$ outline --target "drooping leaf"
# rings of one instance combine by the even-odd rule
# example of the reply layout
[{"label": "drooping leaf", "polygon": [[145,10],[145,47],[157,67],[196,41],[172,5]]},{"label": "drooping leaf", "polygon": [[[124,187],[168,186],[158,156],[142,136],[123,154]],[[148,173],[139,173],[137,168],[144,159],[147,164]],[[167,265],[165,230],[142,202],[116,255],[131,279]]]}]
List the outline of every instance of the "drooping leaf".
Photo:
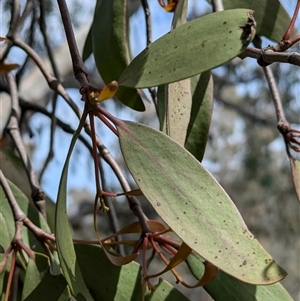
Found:
[{"label": "drooping leaf", "polygon": [[[129,54],[126,35],[127,30],[126,11],[126,0],[114,1],[104,1],[98,0],[96,7],[92,28],[92,47],[97,68],[101,76],[106,84],[118,79],[123,71],[129,63]],[[120,87],[115,96],[123,103],[133,109],[139,111],[144,111],[145,109],[143,102],[137,90],[123,87]],[[86,55],[89,53],[88,44],[86,44]]]},{"label": "drooping leaf", "polygon": [[193,92],[192,106],[185,144],[185,148],[192,154],[201,162],[203,158],[205,150],[208,137],[211,118],[213,106],[213,79],[209,71],[201,74],[200,77],[195,77],[191,79],[191,89]]},{"label": "drooping leaf", "polygon": [[257,0],[253,1],[243,0],[222,0],[225,9],[245,8],[250,9],[254,11],[254,16],[257,23],[256,31],[258,35],[263,36],[275,41],[279,42],[287,29],[290,21],[290,17],[284,8],[281,4],[279,0]]},{"label": "drooping leaf", "polygon": [[22,301],[33,301],[37,300],[50,301],[54,301],[59,300],[63,292],[66,288],[67,284],[62,274],[55,276],[51,275],[49,270],[48,257],[38,253],[35,253],[35,260],[30,259],[26,270],[23,289],[22,294]]},{"label": "drooping leaf", "polygon": [[292,158],[290,158],[290,164],[292,173],[292,177],[295,189],[296,194],[299,202],[300,202],[300,161],[296,160],[295,160]]},{"label": "drooping leaf", "polygon": [[[109,262],[101,248],[95,246],[81,245],[75,245],[75,249],[80,266],[88,287],[95,300],[115,301],[134,300],[142,300],[142,283],[140,267],[135,261],[121,267],[114,266]],[[181,293],[170,285],[170,284],[162,279],[155,292],[151,292],[147,290],[145,297],[145,301],[161,301],[165,300],[180,301],[187,301],[188,299]]]},{"label": "drooping leaf", "polygon": [[[223,300],[238,301],[291,301],[293,300],[288,293],[280,283],[264,286],[258,286],[246,283],[243,282],[219,270],[217,277],[210,283],[204,286],[204,288],[211,296],[215,301],[225,301]],[[188,266],[193,274],[197,279],[201,278],[204,272],[203,260],[198,254],[192,253],[187,259]]]},{"label": "drooping leaf", "polygon": [[207,260],[227,273],[245,282],[256,284],[270,284],[281,280],[286,274],[263,248],[248,229],[234,204],[226,193],[208,171],[186,150],[163,133],[144,125],[126,121],[115,121],[118,129],[121,149],[126,163],[137,184],[156,211],[161,217],[184,242]]},{"label": "drooping leaf", "polygon": [[255,34],[253,19],[250,10],[242,9],[235,9],[215,13],[204,16],[180,26],[151,44],[136,57],[123,72],[118,81],[121,86],[141,88],[155,86],[178,81],[195,75],[214,68],[239,55],[251,41]]},{"label": "drooping leaf", "polygon": [[75,296],[77,300],[83,301],[84,300],[89,301],[93,300],[86,286],[78,264],[75,252],[68,220],[66,203],[67,199],[67,184],[68,170],[70,158],[75,145],[76,141],[80,134],[86,115],[83,115],[80,123],[72,138],[70,146],[62,172],[60,180],[57,198],[55,216],[55,229],[57,250],[63,274],[69,286],[73,296]]}]

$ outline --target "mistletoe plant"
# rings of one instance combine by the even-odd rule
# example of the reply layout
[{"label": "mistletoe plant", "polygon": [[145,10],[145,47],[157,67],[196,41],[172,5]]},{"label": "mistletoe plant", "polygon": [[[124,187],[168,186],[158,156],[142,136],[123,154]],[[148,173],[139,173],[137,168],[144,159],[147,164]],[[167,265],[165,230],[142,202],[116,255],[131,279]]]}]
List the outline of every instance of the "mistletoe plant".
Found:
[{"label": "mistletoe plant", "polygon": [[[221,10],[219,1],[212,1],[214,12],[186,23],[187,0],[158,1],[166,12],[174,13],[170,32],[151,44],[150,11],[146,0],[142,1],[147,23],[147,47],[131,61],[127,35],[126,0],[97,1],[92,26],[86,40],[82,57],[78,51],[67,6],[64,0],[57,0],[73,64],[74,75],[80,85],[84,111],[76,111],[80,121],[75,132],[62,170],[55,209],[54,235],[46,220],[45,197],[31,170],[29,160],[17,130],[19,117],[17,86],[10,70],[18,66],[2,62],[1,71],[5,73],[12,101],[12,113],[6,129],[16,145],[21,158],[27,167],[37,211],[21,191],[0,172],[1,190],[1,265],[0,286],[3,292],[0,300],[9,300],[16,266],[21,266],[20,281],[22,285],[21,300],[68,300],[72,297],[79,300],[188,300],[185,296],[165,281],[152,280],[170,270],[178,282],[190,289],[202,285],[215,300],[293,300],[279,282],[287,275],[249,231],[234,203],[218,182],[201,164],[207,141],[213,107],[213,82],[211,70],[235,58],[255,57],[264,70],[272,95],[276,110],[279,131],[283,135],[297,193],[300,199],[299,183],[300,163],[292,155],[291,150],[300,152],[300,131],[292,128],[286,120],[272,72],[268,65],[277,61],[300,65],[298,53],[285,53],[287,49],[300,40],[300,34],[295,35],[293,28],[300,5],[298,0],[293,19],[290,18],[277,0],[270,1],[275,5],[268,6],[266,1],[222,1],[225,10]],[[97,241],[80,241],[73,239],[67,215],[67,186],[69,162],[75,145],[83,128],[91,136],[95,176],[94,227]],[[141,95],[141,88],[149,89],[160,123],[160,130],[141,124],[118,119],[100,105],[102,101],[115,97],[125,105],[137,111],[145,110]],[[131,211],[138,219],[105,238],[100,237],[97,225],[97,211],[109,212],[110,208],[105,202],[105,197],[116,197],[126,195]],[[118,139],[125,162],[138,187],[132,190],[117,163],[104,146],[96,132],[95,119],[100,120]],[[17,29],[11,29],[7,36],[8,49],[13,45],[24,49],[41,69],[50,87],[74,106],[59,80],[50,75],[32,49],[17,38]],[[98,158],[104,159],[111,167],[123,188],[123,192],[106,191],[100,186],[105,175]],[[83,61],[93,52],[98,70],[106,85],[102,90],[91,85]],[[137,196],[144,196],[164,222],[149,220]],[[188,284],[175,269],[182,262],[187,262],[190,272],[198,280]],[[166,268],[153,274],[149,273],[149,265],[156,254],[164,264]],[[261,35],[279,41],[276,45],[261,49]],[[117,253],[120,245],[130,246],[131,250],[128,254]],[[125,239],[127,234],[134,234],[136,239]],[[288,28],[281,39],[282,28]],[[256,48],[247,48],[252,41]],[[134,261],[139,257],[141,265]]]}]

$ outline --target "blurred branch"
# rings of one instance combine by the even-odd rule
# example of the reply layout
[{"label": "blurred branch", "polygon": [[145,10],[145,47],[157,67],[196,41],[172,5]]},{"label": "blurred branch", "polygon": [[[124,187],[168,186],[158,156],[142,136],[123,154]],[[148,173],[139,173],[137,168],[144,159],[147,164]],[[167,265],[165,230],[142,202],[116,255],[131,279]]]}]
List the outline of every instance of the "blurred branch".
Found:
[{"label": "blurred branch", "polygon": [[294,65],[300,66],[300,54],[296,52],[289,53],[281,52],[275,52],[269,48],[261,49],[248,47],[239,57],[242,59],[249,57],[253,58],[260,59],[267,64],[270,64],[275,62],[288,63]]},{"label": "blurred branch", "polygon": [[231,102],[226,99],[217,97],[216,100],[217,101],[234,110],[235,110],[243,116],[253,121],[254,122],[258,122],[268,126],[276,126],[276,120],[273,120],[269,118],[265,118],[258,116],[254,113],[252,113],[247,109],[242,106]]},{"label": "blurred branch", "polygon": [[73,30],[69,12],[65,0],[57,0],[59,7],[64,27],[66,36],[68,43],[71,56],[73,65],[73,69],[76,80],[80,83],[81,87],[89,86],[88,75],[88,74],[81,57],[78,49],[75,37]]},{"label": "blurred branch", "polygon": [[287,122],[282,105],[281,99],[280,98],[280,94],[277,85],[275,81],[275,78],[271,69],[269,66],[265,66],[267,67],[263,67],[263,70],[269,86],[275,108],[277,119],[278,123],[287,123]]},{"label": "blurred branch", "polygon": [[[20,4],[18,0],[14,0],[12,4],[12,16],[10,24],[9,32],[8,32],[7,36],[16,36],[20,30],[22,25],[32,10],[34,6],[33,5],[33,1],[27,1],[21,17],[20,16]],[[1,60],[5,59],[9,52],[12,45],[13,45],[11,41],[6,41],[8,42],[4,44],[4,46],[2,50],[2,56]]]},{"label": "blurred branch", "polygon": [[8,82],[12,104],[12,112],[6,129],[8,133],[12,139],[16,148],[25,167],[29,180],[32,192],[32,198],[35,205],[46,220],[46,206],[45,195],[38,182],[34,172],[32,168],[30,160],[25,148],[20,132],[18,121],[20,117],[20,111],[18,101],[18,97],[16,84],[14,78],[9,72],[6,76]]},{"label": "blurred branch", "polygon": [[[39,25],[40,23],[40,29],[42,33],[47,52],[53,72],[56,78],[61,82],[62,79],[58,70],[56,62],[55,62],[53,53],[47,33],[47,28],[45,18],[45,10],[44,1],[40,0],[39,2],[40,6],[40,19]],[[55,134],[54,136],[56,125],[56,119],[55,114],[58,94],[55,92],[52,98],[52,106],[51,119],[50,140],[49,151],[39,176],[39,178],[40,182],[46,169],[49,163],[50,163],[54,156],[54,144]]]}]

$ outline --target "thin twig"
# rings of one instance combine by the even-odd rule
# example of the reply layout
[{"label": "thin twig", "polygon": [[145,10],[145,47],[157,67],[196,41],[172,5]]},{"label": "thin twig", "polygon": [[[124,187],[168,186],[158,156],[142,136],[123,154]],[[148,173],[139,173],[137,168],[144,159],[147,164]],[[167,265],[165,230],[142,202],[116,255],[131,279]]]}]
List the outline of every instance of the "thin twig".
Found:
[{"label": "thin twig", "polygon": [[152,43],[152,30],[151,15],[149,7],[148,2],[147,0],[141,0],[141,3],[144,11],[146,24],[146,36],[147,46]]},{"label": "thin twig", "polygon": [[11,73],[6,75],[10,89],[10,94],[12,102],[12,112],[6,129],[13,141],[23,163],[25,167],[27,173],[31,188],[32,198],[34,203],[37,208],[41,213],[46,220],[46,206],[45,195],[37,180],[37,179],[31,165],[31,163],[22,139],[18,122],[20,116],[20,112],[19,108],[18,99],[17,89],[15,81]]},{"label": "thin twig", "polygon": [[[146,43],[148,47],[152,42],[152,24],[151,15],[149,7],[148,2],[147,0],[141,0],[141,3],[144,11],[146,26]],[[156,89],[153,87],[149,87],[148,90],[151,96],[152,100],[155,106],[157,103],[157,96]]]},{"label": "thin twig", "polygon": [[275,52],[272,50],[268,48],[264,49],[253,48],[249,47],[239,56],[242,59],[249,57],[259,59],[261,58],[265,63],[270,64],[276,62],[284,63],[288,63],[293,65],[300,66],[300,54],[296,52]]},{"label": "thin twig", "polygon": [[282,104],[279,91],[275,80],[274,75],[270,67],[268,66],[264,67],[263,66],[263,70],[267,80],[270,91],[272,95],[273,102],[275,107],[276,114],[278,123],[287,123]]},{"label": "thin twig", "polygon": [[[120,228],[119,222],[115,207],[113,202],[111,198],[104,195],[102,196],[105,202],[110,209],[108,213],[112,227],[113,234],[114,233],[116,233]],[[103,190],[107,191],[108,189],[106,178],[103,167],[102,160],[99,160],[99,168],[101,176],[101,184],[103,188]],[[125,255],[125,252],[124,247],[121,243],[118,247],[120,255]],[[116,237],[116,241],[118,241],[122,240],[122,236],[120,235]]]}]

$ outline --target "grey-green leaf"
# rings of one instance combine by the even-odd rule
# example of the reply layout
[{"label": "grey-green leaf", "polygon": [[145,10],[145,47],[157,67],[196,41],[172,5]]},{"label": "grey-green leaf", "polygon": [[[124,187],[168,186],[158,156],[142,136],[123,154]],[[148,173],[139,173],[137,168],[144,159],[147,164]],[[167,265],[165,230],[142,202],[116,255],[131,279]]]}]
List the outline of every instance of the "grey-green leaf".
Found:
[{"label": "grey-green leaf", "polygon": [[151,44],[136,57],[123,72],[119,79],[119,84],[123,86],[141,88],[155,86],[178,81],[195,75],[214,68],[239,55],[251,41],[254,38],[255,32],[250,10],[244,9],[235,9],[215,13],[204,16],[180,26]]},{"label": "grey-green leaf", "polygon": [[281,4],[279,0],[261,0],[257,1],[241,0],[222,0],[225,9],[244,8],[250,9],[254,11],[254,16],[257,23],[256,31],[258,35],[263,36],[275,41],[279,42],[287,29],[290,22],[290,17],[284,8]]},{"label": "grey-green leaf", "polygon": [[192,105],[190,117],[185,144],[185,148],[192,154],[201,162],[203,158],[208,138],[210,124],[213,106],[213,79],[209,71],[201,74],[200,77],[195,77],[191,78],[191,88],[193,97],[192,100]]},{"label": "grey-green leaf", "polygon": [[[111,264],[104,253],[99,247],[88,245],[75,245],[76,254],[84,277],[88,287],[95,300],[115,301],[136,300],[142,300],[142,283],[140,265],[135,262],[119,267]],[[155,292],[146,291],[145,297],[145,301],[162,301],[166,300],[179,301],[189,301],[186,297],[167,282],[162,279]]]},{"label": "grey-green leaf", "polygon": [[38,300],[49,301],[55,301],[59,299],[65,289],[67,284],[61,273],[59,276],[54,276],[50,274],[48,261],[48,257],[41,254],[35,253],[35,260],[30,259],[27,266],[25,275],[23,291],[22,292],[22,301],[34,301]]},{"label": "grey-green leaf", "polygon": [[[211,296],[215,301],[223,301],[225,300],[236,301],[294,301],[288,293],[280,283],[264,286],[258,286],[251,284],[245,283],[221,271],[220,270],[217,276],[210,284],[204,286],[204,288]],[[204,266],[202,260],[200,256],[194,253],[192,253],[186,260],[189,267],[194,276],[200,280],[204,272]]]},{"label": "grey-green leaf", "polygon": [[63,274],[69,286],[72,293],[78,301],[84,300],[89,301],[93,300],[86,286],[78,264],[74,247],[72,237],[68,220],[66,203],[67,199],[67,182],[69,161],[77,139],[80,134],[86,115],[82,117],[79,127],[74,133],[63,169],[59,185],[56,207],[55,218],[55,229],[57,250]]},{"label": "grey-green leaf", "polygon": [[[105,83],[107,84],[114,80],[117,80],[129,63],[129,53],[126,35],[128,23],[126,19],[126,0],[112,1],[102,1],[98,0],[96,7],[92,28],[92,46],[96,64],[98,70]],[[115,96],[123,103],[135,110],[140,111],[144,111],[145,109],[143,102],[138,91],[135,89],[120,87]],[[86,46],[85,55],[87,55],[89,46],[87,43]]]},{"label": "grey-green leaf", "polygon": [[116,125],[118,129],[121,149],[126,163],[138,186],[160,216],[185,243],[206,259],[227,273],[245,282],[256,284],[270,284],[278,281],[285,277],[286,272],[276,264],[272,258],[263,248],[248,229],[234,204],[223,189],[206,169],[186,150],[166,135],[154,129],[147,126],[127,121],[116,121]]}]

